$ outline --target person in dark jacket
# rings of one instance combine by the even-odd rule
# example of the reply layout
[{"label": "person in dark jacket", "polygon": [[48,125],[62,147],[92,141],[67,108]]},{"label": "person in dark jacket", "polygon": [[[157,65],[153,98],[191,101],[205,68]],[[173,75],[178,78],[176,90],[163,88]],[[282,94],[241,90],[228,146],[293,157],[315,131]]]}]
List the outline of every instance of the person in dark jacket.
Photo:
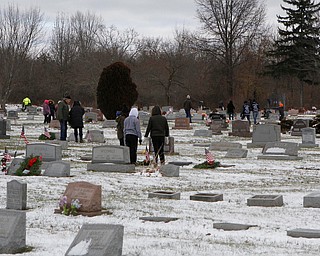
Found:
[{"label": "person in dark jacket", "polygon": [[145,133],[145,137],[148,137],[149,133],[150,133],[155,154],[155,161],[157,164],[158,160],[158,156],[159,154],[161,164],[164,164],[165,160],[164,152],[165,138],[165,137],[169,137],[169,128],[167,120],[164,116],[161,115],[161,110],[159,106],[155,106],[152,110],[152,115],[149,120],[147,128]]},{"label": "person in dark jacket", "polygon": [[188,117],[189,119],[191,124],[191,121],[192,123],[191,116],[192,103],[190,95],[187,95],[186,101],[185,99],[183,106],[186,114],[187,119]]},{"label": "person in dark jacket", "polygon": [[55,119],[55,105],[53,100],[49,100],[50,114],[50,121]]},{"label": "person in dark jacket", "polygon": [[83,119],[83,115],[85,114],[85,110],[84,109],[81,105],[80,101],[74,101],[73,105],[69,113],[69,122],[71,126],[74,130],[75,142],[78,142],[78,134],[79,136],[80,143],[83,143],[83,126],[84,128]]},{"label": "person in dark jacket", "polygon": [[257,118],[259,114],[260,108],[259,104],[257,103],[255,99],[254,98],[251,104],[251,108],[253,113],[253,116],[254,124],[257,124]]},{"label": "person in dark jacket", "polygon": [[247,118],[248,122],[249,120],[249,125],[251,125],[250,116],[250,103],[249,105],[248,101],[244,101],[243,107],[241,115],[241,119],[243,120],[243,119]]},{"label": "person in dark jacket", "polygon": [[66,94],[65,94],[62,100],[58,102],[57,111],[57,120],[59,120],[60,124],[60,140],[62,141],[66,141],[67,135],[67,124],[69,117],[69,105],[71,101],[71,99],[70,95]]},{"label": "person in dark jacket", "polygon": [[229,120],[234,120],[234,115],[235,107],[232,100],[231,99],[227,105],[227,113],[229,116]]},{"label": "person in dark jacket", "polygon": [[129,112],[128,108],[124,105],[123,106],[121,113],[116,117],[117,127],[117,137],[119,140],[121,146],[124,146],[124,131],[123,133],[124,125],[124,121],[126,117],[127,117]]}]

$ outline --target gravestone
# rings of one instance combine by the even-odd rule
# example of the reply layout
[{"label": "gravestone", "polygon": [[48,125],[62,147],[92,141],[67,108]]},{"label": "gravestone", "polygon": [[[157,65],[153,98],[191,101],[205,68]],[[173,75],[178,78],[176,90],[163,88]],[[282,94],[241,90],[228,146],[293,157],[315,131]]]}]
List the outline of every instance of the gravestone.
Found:
[{"label": "gravestone", "polygon": [[82,255],[89,256],[108,256],[106,255],[115,256],[122,256],[122,252],[124,231],[124,226],[120,225],[106,224],[83,224],[80,230],[65,254],[65,256],[78,256]]},{"label": "gravestone", "polygon": [[103,131],[99,130],[88,130],[85,136],[85,138],[88,142],[92,142],[103,143],[105,142],[104,134]]},{"label": "gravestone", "polygon": [[270,207],[274,207],[283,206],[283,196],[281,195],[256,195],[248,199],[247,200],[247,205],[250,206],[257,206]]},{"label": "gravestone", "polygon": [[8,110],[7,113],[7,119],[18,119],[19,118],[18,113],[18,111],[16,110]]},{"label": "gravestone", "polygon": [[30,155],[37,156],[42,156],[42,161],[47,162],[61,160],[62,158],[62,147],[59,145],[52,144],[46,143],[29,143],[27,144],[26,145],[26,157],[29,157]]},{"label": "gravestone", "polygon": [[[174,137],[169,137],[169,142],[167,143],[165,142],[164,148],[164,152],[167,153],[171,154],[174,153]],[[153,144],[152,143],[152,139],[150,139],[149,142],[149,150],[150,152],[154,152]]]},{"label": "gravestone", "polygon": [[212,132],[212,135],[221,135],[222,133],[222,128],[220,123],[215,121],[211,123],[210,126],[209,130],[213,131]]},{"label": "gravestone", "polygon": [[98,117],[97,113],[93,112],[85,112],[84,117],[84,121],[87,122],[96,122],[98,121]]},{"label": "gravestone", "polygon": [[169,222],[178,220],[180,218],[168,217],[139,217],[139,220],[154,222],[163,222],[167,223]]},{"label": "gravestone", "polygon": [[101,146],[94,146],[92,149],[92,163],[113,163],[126,164],[130,163],[130,156],[129,147],[125,146],[111,145],[103,145]]},{"label": "gravestone", "polygon": [[104,116],[101,110],[99,109],[92,109],[91,112],[93,112],[97,114],[97,121],[104,121]]},{"label": "gravestone", "polygon": [[240,224],[236,223],[214,223],[212,228],[221,229],[225,231],[232,231],[247,230],[252,227],[257,227],[257,225]]},{"label": "gravestone", "polygon": [[8,253],[12,254],[21,252],[26,246],[26,212],[21,211],[13,210],[0,209],[0,254],[4,254]]},{"label": "gravestone", "polygon": [[174,125],[173,129],[192,129],[191,125],[190,127],[190,122],[189,118],[176,118],[175,121],[175,127]]},{"label": "gravestone", "polygon": [[195,130],[194,132],[194,136],[205,137],[212,137],[212,130],[208,130],[203,129],[199,130]]},{"label": "gravestone", "polygon": [[223,201],[223,194],[219,194],[203,193],[198,193],[194,195],[192,195],[190,196],[190,200],[198,201],[213,202]]},{"label": "gravestone", "polygon": [[298,145],[301,147],[318,147],[319,145],[320,144],[316,144],[316,132],[315,128],[307,127],[309,128],[303,128],[301,129],[302,135],[302,143]]},{"label": "gravestone", "polygon": [[105,163],[88,163],[87,166],[87,171],[105,172],[108,173],[112,172],[123,173],[135,173],[135,165],[133,164],[123,164]]},{"label": "gravestone", "polygon": [[148,122],[150,118],[151,114],[148,112],[143,111],[139,111],[138,115],[141,125],[148,125]]},{"label": "gravestone", "polygon": [[6,125],[6,120],[4,119],[0,119],[0,139],[10,139],[10,136],[8,135],[6,135],[7,128]]},{"label": "gravestone", "polygon": [[45,170],[43,174],[43,176],[56,177],[69,177],[70,175],[70,163],[65,162],[61,161],[52,161],[47,164]]},{"label": "gravestone", "polygon": [[[12,131],[11,124],[11,120],[8,120],[7,118],[6,123],[6,131]],[[16,125],[17,124],[16,119],[14,124]]]},{"label": "gravestone", "polygon": [[[68,143],[67,139],[66,141],[63,141],[55,139],[56,140],[45,140],[44,142],[48,144],[51,144],[60,145],[62,150],[67,150],[68,148]],[[68,139],[69,141],[69,138]]]},{"label": "gravestone", "polygon": [[303,158],[298,156],[298,150],[299,148],[297,143],[289,142],[268,142],[264,147],[262,151],[263,155],[258,156],[258,159],[281,160],[300,160]]},{"label": "gravestone", "polygon": [[8,168],[8,175],[14,175],[14,174],[20,166],[20,162],[21,164],[24,160],[25,159],[20,157],[17,157],[13,158],[13,159]]},{"label": "gravestone", "polygon": [[315,193],[311,193],[305,196],[304,195],[303,202],[303,207],[320,208],[320,192],[313,192]]},{"label": "gravestone", "polygon": [[161,107],[162,111],[167,112],[165,113],[172,112],[173,111],[173,107],[171,106],[163,106]]},{"label": "gravestone", "polygon": [[105,120],[102,125],[102,128],[116,128],[117,126],[117,122],[114,120]]},{"label": "gravestone", "polygon": [[293,237],[313,238],[320,238],[320,230],[314,229],[292,229],[294,230],[289,230],[287,231],[287,235]]},{"label": "gravestone", "polygon": [[101,186],[81,181],[83,182],[73,182],[68,184],[66,190],[64,194],[67,198],[67,204],[70,205],[73,198],[74,199],[79,199],[81,206],[79,210],[77,212],[82,215],[87,216],[93,216],[100,215],[101,213],[102,208],[101,203]]},{"label": "gravestone", "polygon": [[246,158],[247,156],[248,151],[249,150],[240,148],[238,149],[229,149],[226,154],[225,157],[226,158]]},{"label": "gravestone", "polygon": [[232,132],[229,132],[229,136],[247,137],[251,137],[252,135],[252,133],[250,131],[250,126],[248,121],[237,120],[233,120],[235,121],[232,121]]},{"label": "gravestone", "polygon": [[152,198],[167,199],[171,199],[180,200],[180,193],[178,192],[159,191],[154,191],[156,192],[149,192],[148,194],[148,198]]},{"label": "gravestone", "polygon": [[280,142],[281,140],[281,126],[276,124],[262,124],[253,126],[252,143],[248,143],[246,146],[250,148],[255,147],[264,147],[266,143],[271,142]]},{"label": "gravestone", "polygon": [[227,142],[225,141],[221,141],[219,142],[212,142],[210,145],[209,150],[220,151],[228,151],[230,149],[238,149],[242,148],[242,144],[238,143]]},{"label": "gravestone", "polygon": [[52,120],[51,120],[49,124],[49,128],[55,128],[60,129],[60,121],[56,119]]},{"label": "gravestone", "polygon": [[11,180],[13,181],[7,182],[7,204],[6,208],[8,209],[19,210],[26,210],[27,200],[27,183],[22,181],[15,180]]},{"label": "gravestone", "polygon": [[162,165],[160,168],[160,173],[165,177],[179,177],[179,173],[180,167],[176,165],[170,164],[165,164],[167,165]]},{"label": "gravestone", "polygon": [[27,115],[34,115],[32,116],[37,115],[38,115],[37,108],[37,107],[32,106],[28,106],[26,107],[27,111]]},{"label": "gravestone", "polygon": [[309,127],[309,120],[305,119],[295,119],[294,121],[293,119],[293,124],[291,132],[292,137],[293,136],[302,136],[302,129],[305,128]]}]

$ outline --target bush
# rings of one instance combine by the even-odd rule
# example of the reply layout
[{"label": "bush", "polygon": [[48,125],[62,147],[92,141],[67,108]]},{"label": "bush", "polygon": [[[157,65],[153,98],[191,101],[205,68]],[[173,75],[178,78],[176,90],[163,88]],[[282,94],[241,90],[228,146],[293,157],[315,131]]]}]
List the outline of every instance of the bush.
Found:
[{"label": "bush", "polygon": [[103,69],[102,73],[101,73],[97,89],[97,104],[99,109],[100,109],[107,119],[115,119],[117,110],[121,110],[124,104],[130,108],[134,104],[138,97],[138,93],[136,89],[137,88],[136,84],[132,82],[132,78],[130,76],[130,69],[124,64],[120,62],[116,62]]}]

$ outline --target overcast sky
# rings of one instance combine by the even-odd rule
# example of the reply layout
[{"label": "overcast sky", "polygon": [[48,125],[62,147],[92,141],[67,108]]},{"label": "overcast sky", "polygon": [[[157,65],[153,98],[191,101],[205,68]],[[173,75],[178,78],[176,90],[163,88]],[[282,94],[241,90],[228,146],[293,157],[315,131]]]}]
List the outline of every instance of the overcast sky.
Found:
[{"label": "overcast sky", "polygon": [[[46,20],[52,23],[59,12],[63,12],[67,14],[73,14],[77,11],[85,12],[88,11],[102,17],[107,27],[114,25],[120,30],[127,28],[132,28],[143,36],[151,36],[155,37],[159,36],[166,37],[172,37],[175,29],[180,29],[184,27],[193,31],[199,27],[199,23],[196,17],[196,11],[197,7],[194,0],[0,0],[0,8],[6,7],[8,3],[15,3],[22,9],[33,7],[39,7],[41,11],[45,14]],[[281,0],[262,0],[266,6],[267,18],[268,23],[275,26],[277,25],[276,17],[281,11],[280,4],[284,2]]]}]

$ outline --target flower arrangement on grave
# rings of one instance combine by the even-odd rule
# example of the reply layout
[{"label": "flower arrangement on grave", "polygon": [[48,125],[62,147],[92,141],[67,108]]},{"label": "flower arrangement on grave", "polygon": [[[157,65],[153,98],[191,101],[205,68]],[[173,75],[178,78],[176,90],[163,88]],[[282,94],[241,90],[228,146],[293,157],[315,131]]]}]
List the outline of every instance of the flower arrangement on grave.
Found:
[{"label": "flower arrangement on grave", "polygon": [[30,156],[26,158],[23,162],[20,163],[20,167],[16,170],[15,175],[20,176],[37,176],[41,175],[42,156],[34,156],[31,154]]},{"label": "flower arrangement on grave", "polygon": [[205,149],[206,161],[204,161],[204,162],[194,166],[193,168],[199,169],[203,169],[214,168],[221,166],[220,162],[216,161],[215,160],[213,156],[209,150]]},{"label": "flower arrangement on grave", "polygon": [[4,152],[2,157],[1,160],[1,171],[6,175],[8,171],[8,163],[12,162],[11,161],[11,156],[7,151],[5,148],[5,152]]},{"label": "flower arrangement on grave", "polygon": [[80,204],[80,200],[78,199],[72,199],[70,204],[67,203],[67,196],[63,196],[60,198],[59,205],[60,209],[62,210],[62,214],[67,215],[73,215],[73,216],[77,215],[78,211],[82,205]]},{"label": "flower arrangement on grave", "polygon": [[56,133],[50,132],[49,133],[50,137],[44,134],[41,134],[38,138],[38,140],[52,140],[56,139],[55,134]]}]

